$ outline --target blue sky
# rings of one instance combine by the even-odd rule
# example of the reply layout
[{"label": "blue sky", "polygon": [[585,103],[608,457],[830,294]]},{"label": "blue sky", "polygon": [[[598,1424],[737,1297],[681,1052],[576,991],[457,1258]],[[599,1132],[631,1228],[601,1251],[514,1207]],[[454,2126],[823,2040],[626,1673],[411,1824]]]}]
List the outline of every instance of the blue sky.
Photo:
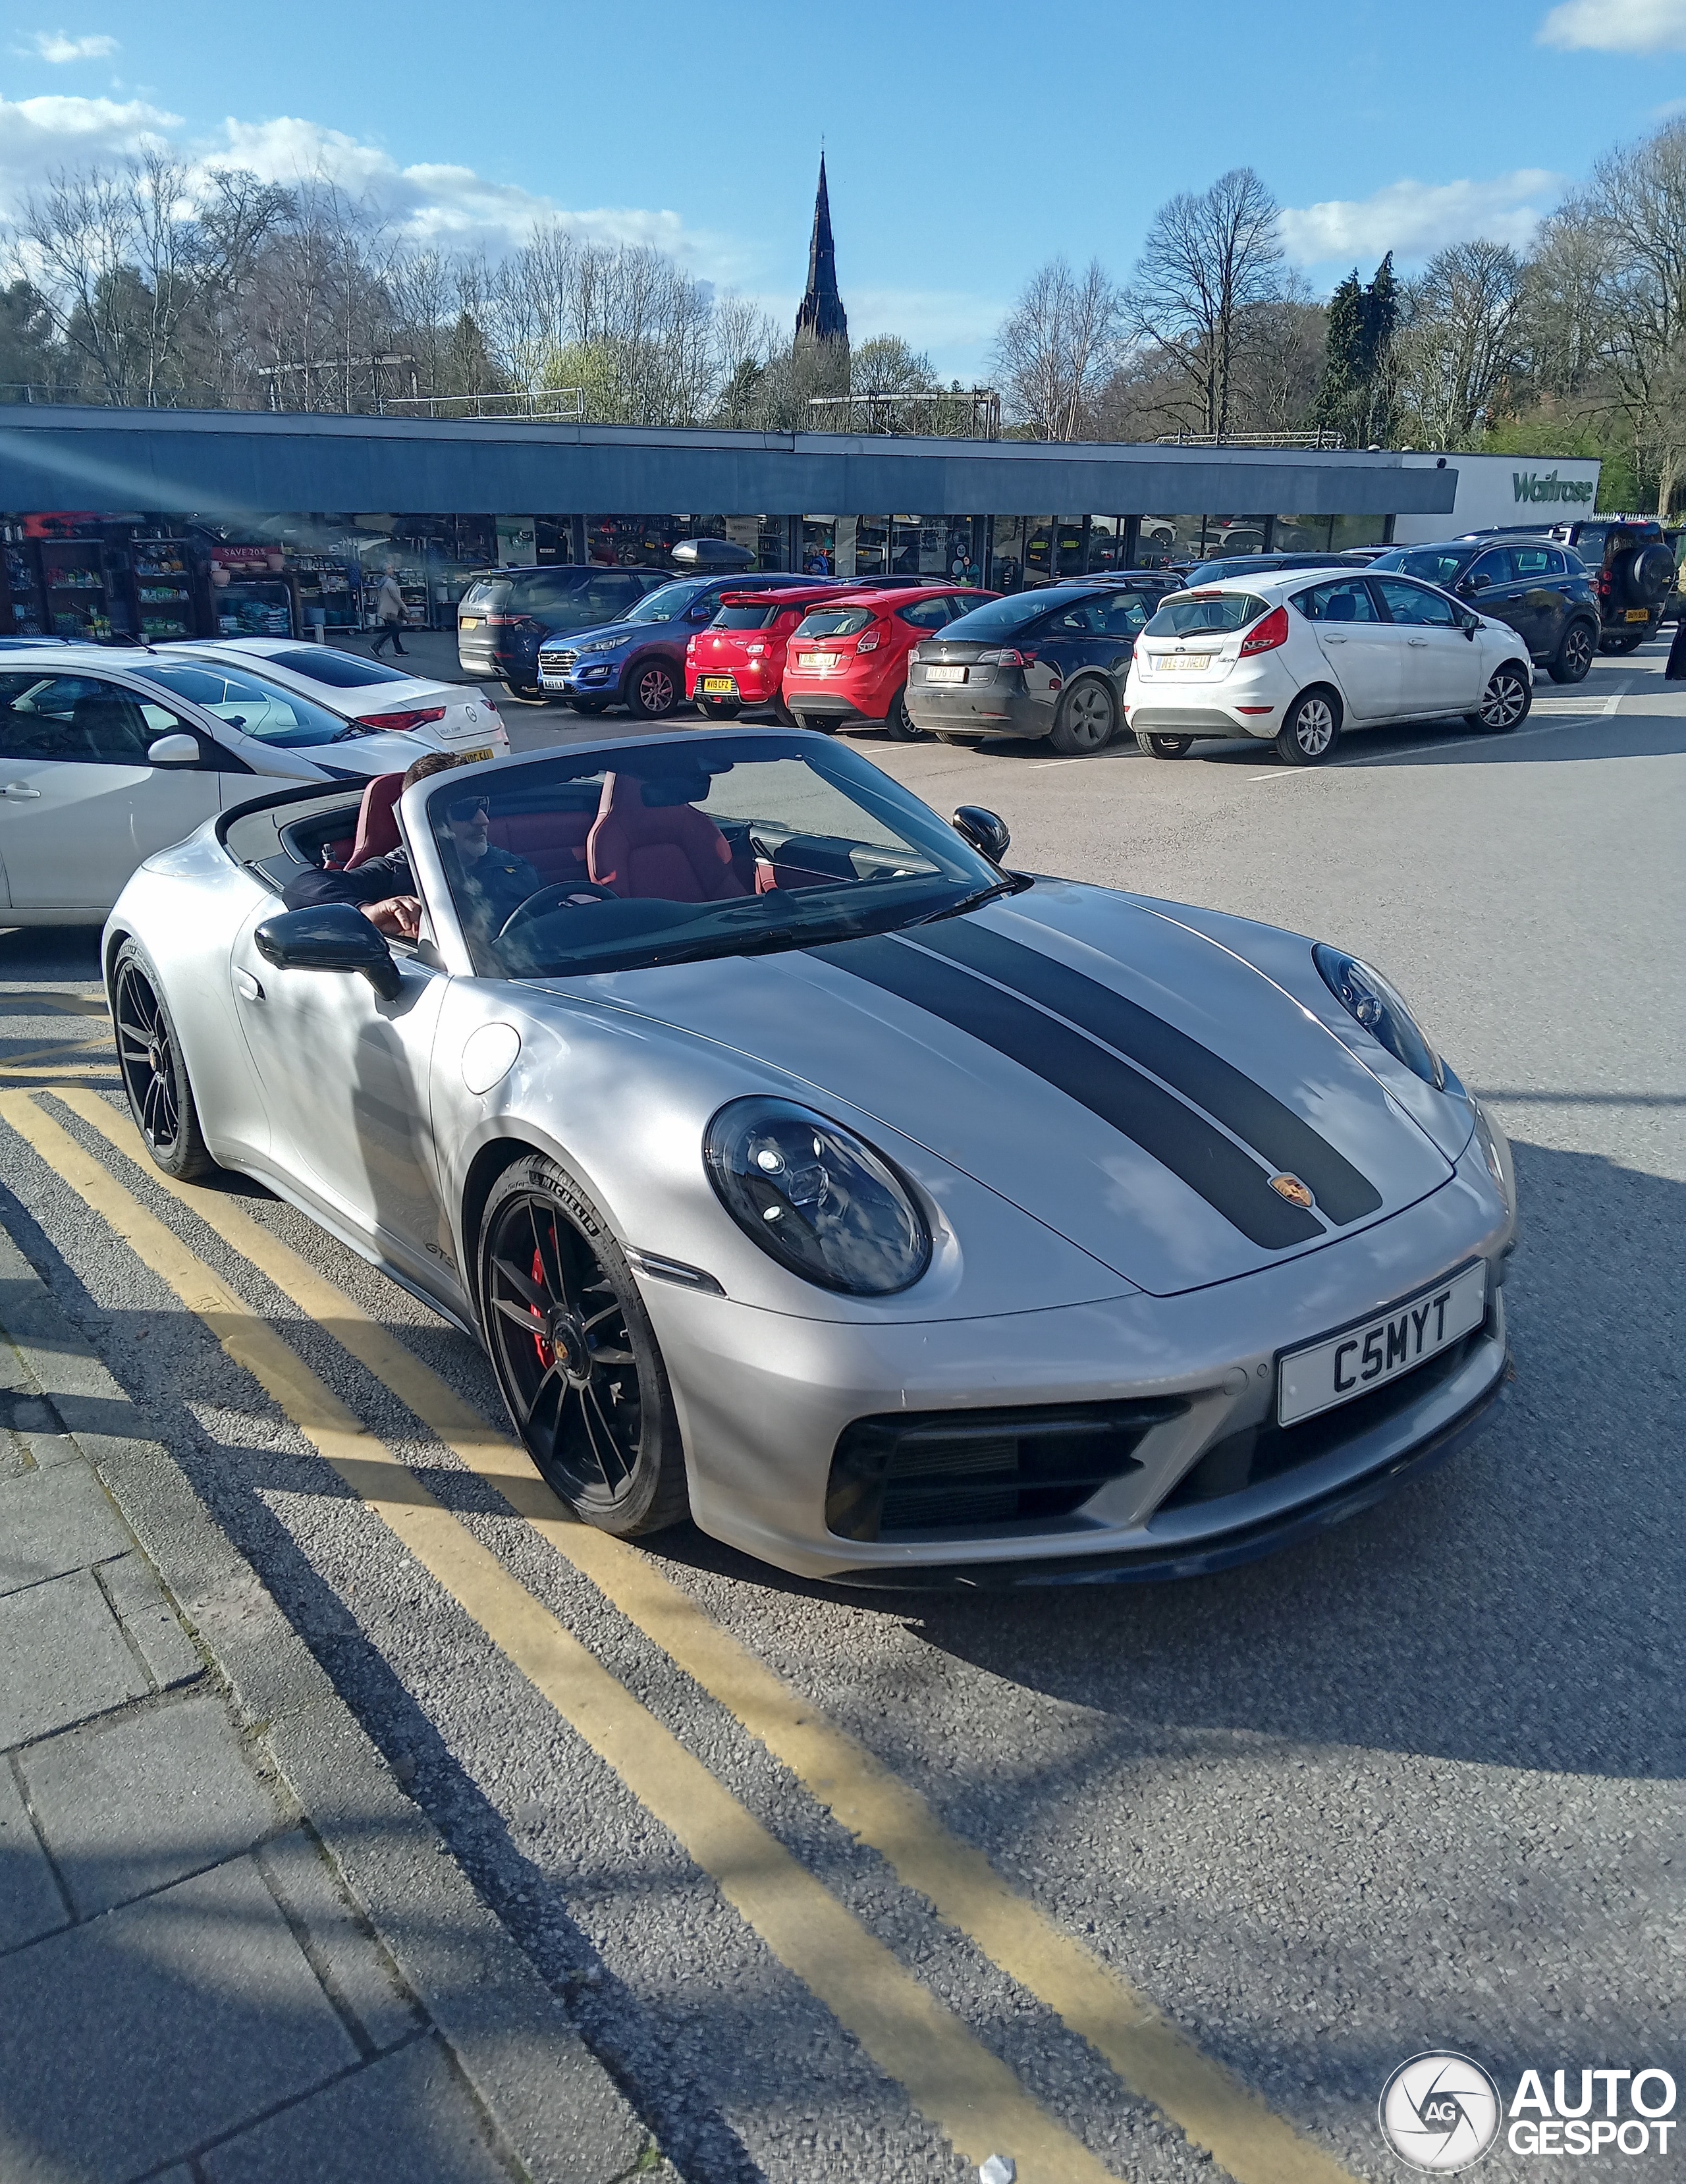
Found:
[{"label": "blue sky", "polygon": [[284,179],[320,165],[378,196],[415,231],[499,249],[549,210],[593,232],[663,242],[701,275],[791,315],[803,278],[817,152],[826,138],[841,285],[855,336],[901,331],[949,373],[982,374],[993,324],[1031,270],[1056,251],[1127,276],[1156,203],[1237,164],[1255,165],[1283,206],[1288,249],[1317,289],[1393,244],[1407,268],[1443,242],[1482,233],[1524,242],[1533,222],[1605,148],[1686,107],[1686,0],[1208,0],[1199,8],[1065,0],[1060,8],[865,0],[822,10],[755,0],[637,0],[480,8],[419,0],[400,6],[79,5],[36,15],[14,3],[0,39],[0,200],[14,200],[56,163],[121,155],[147,134]]}]

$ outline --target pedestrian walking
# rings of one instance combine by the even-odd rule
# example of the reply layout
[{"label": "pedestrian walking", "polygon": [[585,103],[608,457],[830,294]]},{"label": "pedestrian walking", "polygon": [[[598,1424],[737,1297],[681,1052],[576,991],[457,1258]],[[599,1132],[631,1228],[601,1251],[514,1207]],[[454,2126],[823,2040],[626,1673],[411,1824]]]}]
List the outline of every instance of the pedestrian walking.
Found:
[{"label": "pedestrian walking", "polygon": [[1678,619],[1664,673],[1666,680],[1686,681],[1686,605],[1683,609]]},{"label": "pedestrian walking", "polygon": [[404,602],[394,566],[389,564],[385,571],[376,599],[376,613],[381,627],[371,647],[372,655],[380,656],[383,646],[390,641],[397,655],[406,655],[401,635],[405,613]]}]

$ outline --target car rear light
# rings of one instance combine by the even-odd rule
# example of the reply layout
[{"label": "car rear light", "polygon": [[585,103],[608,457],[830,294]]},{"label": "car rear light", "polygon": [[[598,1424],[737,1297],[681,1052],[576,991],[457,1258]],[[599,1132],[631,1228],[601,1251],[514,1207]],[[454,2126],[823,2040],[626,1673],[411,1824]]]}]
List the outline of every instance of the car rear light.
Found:
[{"label": "car rear light", "polygon": [[1279,606],[1264,617],[1244,638],[1239,649],[1239,656],[1244,658],[1279,648],[1287,642],[1290,632],[1286,605]]},{"label": "car rear light", "polygon": [[1034,663],[1038,656],[1033,649],[1025,650],[1008,649],[994,651],[986,651],[977,655],[973,664],[978,666],[994,666],[1011,667],[1026,667]]},{"label": "car rear light", "polygon": [[498,710],[494,700],[481,693],[479,696],[479,701],[486,710],[495,714]]},{"label": "car rear light", "polygon": [[371,732],[406,732],[444,718],[447,709],[443,706],[425,709],[401,709],[358,716],[357,725]]},{"label": "car rear light", "polygon": [[858,655],[871,652],[877,649],[882,640],[882,631],[876,627],[865,631],[858,639],[855,649]]},{"label": "car rear light", "polygon": [[488,615],[486,618],[487,627],[512,630],[520,636],[543,636],[547,633],[545,627],[532,616],[522,615],[507,616]]}]

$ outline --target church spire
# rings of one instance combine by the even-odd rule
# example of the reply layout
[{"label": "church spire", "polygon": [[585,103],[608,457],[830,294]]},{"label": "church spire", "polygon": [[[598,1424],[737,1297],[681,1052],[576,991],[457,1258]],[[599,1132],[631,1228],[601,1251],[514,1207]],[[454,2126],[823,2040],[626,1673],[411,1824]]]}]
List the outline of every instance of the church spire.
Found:
[{"label": "church spire", "polygon": [[811,239],[807,287],[797,316],[796,336],[817,342],[848,343],[847,315],[837,289],[834,245],[831,224],[824,153],[822,149]]}]

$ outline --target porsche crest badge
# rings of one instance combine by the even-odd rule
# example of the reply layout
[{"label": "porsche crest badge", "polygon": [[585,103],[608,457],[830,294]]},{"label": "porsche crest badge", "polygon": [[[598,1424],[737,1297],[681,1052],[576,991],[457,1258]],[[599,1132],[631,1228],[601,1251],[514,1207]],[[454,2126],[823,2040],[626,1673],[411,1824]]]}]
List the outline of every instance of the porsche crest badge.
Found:
[{"label": "porsche crest badge", "polygon": [[1283,1173],[1270,1178],[1270,1187],[1281,1197],[1293,1205],[1309,1210],[1314,1206],[1313,1195],[1305,1184],[1294,1174]]}]

